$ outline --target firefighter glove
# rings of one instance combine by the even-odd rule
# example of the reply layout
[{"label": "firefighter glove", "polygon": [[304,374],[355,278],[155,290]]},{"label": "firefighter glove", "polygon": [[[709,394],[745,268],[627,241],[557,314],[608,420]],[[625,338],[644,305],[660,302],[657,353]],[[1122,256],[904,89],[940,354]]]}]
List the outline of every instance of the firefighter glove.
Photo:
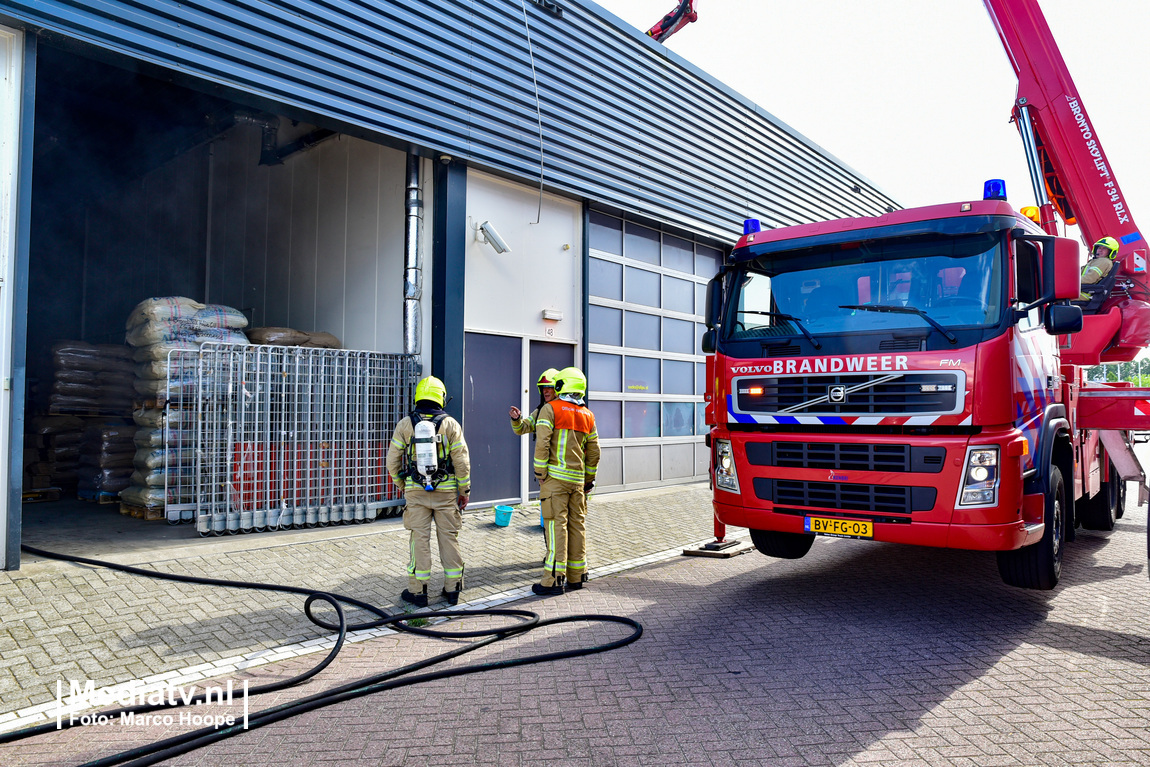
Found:
[{"label": "firefighter glove", "polygon": [[457,499],[457,504],[459,509],[462,510],[466,509],[469,501],[469,495],[460,495]]},{"label": "firefighter glove", "polygon": [[594,486],[594,481],[588,481],[583,484],[583,488],[585,493],[590,493]]}]

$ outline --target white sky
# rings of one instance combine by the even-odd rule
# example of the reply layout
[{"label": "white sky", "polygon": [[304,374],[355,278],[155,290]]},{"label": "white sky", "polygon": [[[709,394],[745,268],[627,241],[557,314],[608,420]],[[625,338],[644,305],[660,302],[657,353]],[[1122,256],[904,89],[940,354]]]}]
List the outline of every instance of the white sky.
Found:
[{"label": "white sky", "polygon": [[[984,179],[1005,178],[1010,201],[1017,208],[1035,203],[1018,132],[1008,121],[1018,85],[982,0],[697,0],[699,19],[672,36],[664,45],[824,148],[906,207],[981,198]],[[1150,226],[1150,0],[1039,0],[1044,13],[1136,222]],[[643,32],[675,7],[675,0],[596,0],[600,5]]]}]

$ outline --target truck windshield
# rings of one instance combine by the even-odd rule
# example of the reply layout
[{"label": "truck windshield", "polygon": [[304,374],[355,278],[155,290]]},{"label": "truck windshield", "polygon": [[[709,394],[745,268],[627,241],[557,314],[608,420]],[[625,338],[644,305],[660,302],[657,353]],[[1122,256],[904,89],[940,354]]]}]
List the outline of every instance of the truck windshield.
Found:
[{"label": "truck windshield", "polygon": [[[811,335],[892,329],[977,327],[997,324],[1002,312],[1002,264],[999,235],[990,233],[964,236],[864,241],[822,250],[807,250],[760,257],[737,276],[727,336],[732,340],[801,334],[786,314],[797,318]],[[868,311],[863,306],[910,307],[916,311]],[[919,313],[935,321],[929,325]]]}]

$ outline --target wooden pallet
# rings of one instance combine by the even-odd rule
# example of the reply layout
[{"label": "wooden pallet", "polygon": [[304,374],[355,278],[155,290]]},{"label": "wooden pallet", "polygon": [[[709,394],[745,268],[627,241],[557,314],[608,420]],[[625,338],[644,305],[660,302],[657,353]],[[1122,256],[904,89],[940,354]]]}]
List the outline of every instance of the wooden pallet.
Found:
[{"label": "wooden pallet", "polygon": [[143,519],[147,521],[166,520],[165,508],[161,507],[142,507],[122,502],[120,504],[120,514]]},{"label": "wooden pallet", "polygon": [[81,500],[89,502],[93,502],[102,505],[109,505],[119,503],[119,493],[88,491],[81,490],[77,492],[77,497]]},{"label": "wooden pallet", "polygon": [[60,500],[62,489],[58,487],[52,487],[40,489],[22,491],[22,503],[28,503],[47,502]]}]

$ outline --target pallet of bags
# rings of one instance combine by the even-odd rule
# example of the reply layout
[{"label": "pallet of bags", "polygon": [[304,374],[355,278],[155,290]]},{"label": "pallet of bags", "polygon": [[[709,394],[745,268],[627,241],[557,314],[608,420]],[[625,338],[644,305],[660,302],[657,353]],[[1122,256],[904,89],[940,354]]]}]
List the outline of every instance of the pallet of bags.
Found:
[{"label": "pallet of bags", "polygon": [[41,416],[28,419],[26,427],[23,475],[31,481],[25,485],[30,490],[58,490],[71,490],[76,486],[84,421],[80,418],[72,416]]},{"label": "pallet of bags", "polygon": [[138,430],[133,437],[134,452],[130,485],[120,492],[121,512],[149,519],[162,519],[165,505],[190,502],[192,446],[195,436],[194,413],[164,407],[166,403],[192,397],[204,382],[197,357],[172,353],[197,351],[205,343],[248,345],[249,341],[242,331],[249,324],[246,315],[230,306],[204,304],[184,296],[147,298],[134,308],[126,322],[126,341],[132,348],[135,400],[144,404],[131,413]]},{"label": "pallet of bags", "polygon": [[109,414],[114,415],[125,415],[129,412],[134,392],[134,372],[129,347],[116,344],[91,344],[86,342],[64,340],[52,346],[54,377],[49,399],[49,410],[53,413],[75,413],[87,415]]},{"label": "pallet of bags", "polygon": [[107,421],[88,425],[84,432],[81,451],[77,490],[77,494],[81,499],[111,504],[116,501],[120,492],[130,486],[136,448],[134,439],[137,427],[127,422],[119,421]]}]

